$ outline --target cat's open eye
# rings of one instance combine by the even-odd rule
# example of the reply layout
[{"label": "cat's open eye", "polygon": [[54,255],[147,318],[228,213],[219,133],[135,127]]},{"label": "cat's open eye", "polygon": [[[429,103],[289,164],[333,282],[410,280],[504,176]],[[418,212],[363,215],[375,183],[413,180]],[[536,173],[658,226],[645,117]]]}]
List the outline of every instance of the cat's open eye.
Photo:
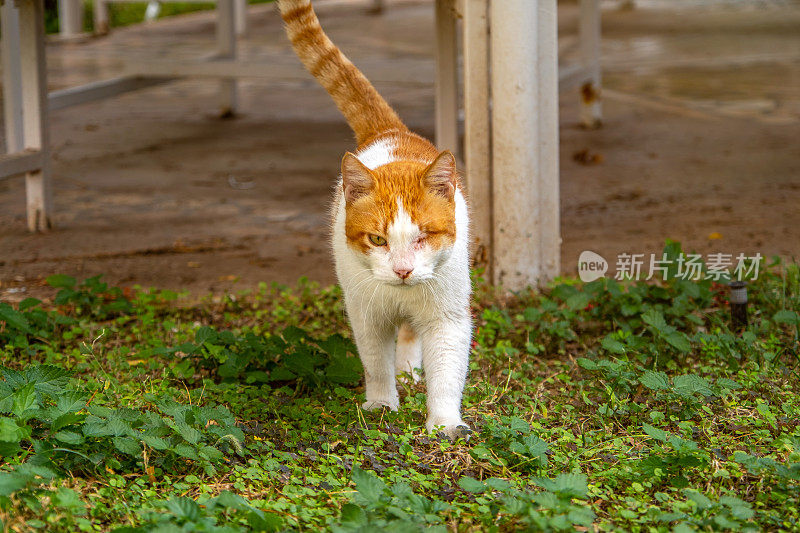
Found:
[{"label": "cat's open eye", "polygon": [[373,234],[369,236],[369,239],[372,244],[376,246],[384,246],[388,243],[387,242],[385,238],[381,236]]}]

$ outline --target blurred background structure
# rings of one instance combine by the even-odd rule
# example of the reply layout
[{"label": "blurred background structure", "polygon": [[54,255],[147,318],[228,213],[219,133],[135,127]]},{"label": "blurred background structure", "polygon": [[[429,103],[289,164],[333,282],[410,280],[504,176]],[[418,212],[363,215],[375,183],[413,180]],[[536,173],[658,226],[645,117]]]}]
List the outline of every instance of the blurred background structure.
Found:
[{"label": "blurred background structure", "polygon": [[[475,241],[489,277],[513,290],[552,279],[559,274],[558,115],[557,1],[435,0],[435,105],[436,145],[463,155],[467,162],[467,185],[472,203]],[[8,139],[14,139],[0,174],[9,176],[26,169],[28,225],[32,232],[51,229],[52,190],[49,172],[48,111],[80,105],[184,77],[221,78],[219,105],[221,118],[231,117],[237,113],[237,80],[250,76],[268,79],[297,78],[296,65],[283,70],[267,63],[241,62],[237,53],[237,36],[245,35],[247,3],[242,0],[216,0],[216,52],[197,61],[160,54],[157,58],[141,53],[118,58],[126,63],[123,76],[96,81],[46,94],[43,0],[18,0],[3,7],[7,21],[2,44],[7,63],[3,84],[10,88],[6,99]],[[582,62],[563,72],[563,80],[582,85],[583,123],[590,128],[599,123],[599,53],[600,23],[599,0],[582,0],[579,36]],[[82,0],[59,0],[60,35],[70,37],[80,32]],[[108,0],[94,0],[94,28],[98,35],[109,31]],[[463,49],[463,107],[459,95],[459,48]],[[464,108],[464,149],[459,140],[459,109]],[[147,21],[159,10],[160,3],[150,2],[144,15]],[[463,19],[463,46],[459,46],[457,18]],[[381,1],[372,7],[378,13],[384,8]]]},{"label": "blurred background structure", "polygon": [[[68,108],[51,105],[50,132],[54,203],[52,232],[28,234],[23,180],[0,180],[0,291],[34,290],[41,277],[57,271],[83,277],[104,272],[114,283],[185,287],[201,292],[271,281],[290,282],[303,274],[323,282],[334,281],[327,246],[326,208],[341,152],[353,148],[350,133],[327,96],[299,66],[286,41],[272,5],[249,6],[245,37],[213,40],[216,16],[212,11],[162,19],[151,24],[112,29],[107,36],[51,39],[47,47],[49,89],[62,97],[75,85],[145,73],[160,82],[179,76],[175,81]],[[800,194],[800,34],[800,7],[794,2],[655,1],[602,2],[603,29],[601,46],[581,47],[580,30],[581,11],[577,3],[563,2],[558,5],[558,52],[562,68],[560,186],[547,204],[557,214],[521,213],[547,223],[561,232],[560,270],[573,273],[579,252],[589,248],[612,260],[618,252],[658,252],[665,237],[681,240],[688,249],[795,256],[800,246],[797,201]],[[472,184],[492,182],[469,179],[478,167],[507,179],[503,166],[513,156],[540,163],[543,157],[511,155],[476,163],[469,146],[487,142],[487,128],[455,129],[453,117],[487,109],[468,105],[476,96],[453,80],[501,72],[502,65],[476,73],[468,54],[447,73],[435,68],[435,57],[454,53],[442,46],[487,34],[465,20],[456,25],[429,1],[386,0],[378,13],[372,1],[316,1],[316,7],[333,40],[361,67],[412,128],[430,136],[464,139],[468,184],[479,203]],[[216,61],[197,62],[197,57],[224,54],[226,44],[234,49],[248,76],[239,83],[236,119],[219,120],[220,82],[195,69],[191,80],[164,65],[177,64],[200,70]],[[572,65],[585,65],[588,53],[603,57],[603,88],[587,86]],[[554,256],[516,234],[495,248],[531,252],[530,262]],[[528,25],[550,19],[540,9],[533,19],[511,20],[494,6],[483,24],[507,21]],[[232,0],[222,0],[229,27],[233,27],[238,13]],[[603,95],[603,129],[585,128],[598,117],[599,95]],[[462,17],[482,2],[465,1],[454,7]],[[551,265],[530,268],[536,278],[560,269]],[[519,202],[541,206],[542,195],[532,194]],[[503,45],[494,31],[487,47],[496,51]],[[493,130],[495,139],[514,130],[513,120],[509,129]],[[503,205],[494,203],[494,216],[504,217]],[[502,113],[505,100],[495,102],[495,114]],[[529,100],[538,113],[546,102]],[[536,69],[528,78],[543,82]],[[521,34],[516,44],[531,46]]]}]

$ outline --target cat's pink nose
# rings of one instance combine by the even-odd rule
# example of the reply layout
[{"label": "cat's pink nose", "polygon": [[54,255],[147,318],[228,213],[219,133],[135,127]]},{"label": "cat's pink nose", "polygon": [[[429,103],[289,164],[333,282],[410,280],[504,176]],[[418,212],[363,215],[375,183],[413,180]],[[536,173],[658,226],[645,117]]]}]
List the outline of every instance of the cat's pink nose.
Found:
[{"label": "cat's pink nose", "polygon": [[399,277],[404,280],[408,278],[412,272],[413,270],[414,269],[409,269],[395,268],[394,271],[397,275]]}]

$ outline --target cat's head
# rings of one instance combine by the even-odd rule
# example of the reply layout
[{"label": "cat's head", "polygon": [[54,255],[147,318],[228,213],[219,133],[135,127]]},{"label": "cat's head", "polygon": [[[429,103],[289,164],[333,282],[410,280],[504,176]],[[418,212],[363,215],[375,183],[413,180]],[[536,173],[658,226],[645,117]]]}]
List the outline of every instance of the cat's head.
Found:
[{"label": "cat's head", "polygon": [[409,161],[393,162],[372,170],[359,161],[355,155],[347,152],[342,161],[342,180],[346,211],[345,232],[349,247],[361,255],[374,278],[391,285],[415,285],[432,278],[438,268],[449,256],[456,239],[455,196],[458,181],[455,160],[450,151],[444,151],[431,164]]}]

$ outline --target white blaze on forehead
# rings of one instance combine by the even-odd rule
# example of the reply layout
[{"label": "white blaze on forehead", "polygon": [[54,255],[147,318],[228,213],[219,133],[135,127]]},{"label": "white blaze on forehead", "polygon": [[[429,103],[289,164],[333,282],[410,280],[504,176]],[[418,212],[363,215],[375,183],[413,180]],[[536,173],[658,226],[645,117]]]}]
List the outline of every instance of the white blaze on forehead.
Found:
[{"label": "white blaze on forehead", "polygon": [[408,248],[417,238],[420,232],[419,227],[412,220],[410,216],[404,208],[400,199],[397,200],[398,208],[396,216],[387,229],[387,238],[390,248],[395,248],[399,250]]},{"label": "white blaze on forehead", "polygon": [[419,235],[420,232],[418,227],[412,220],[410,216],[402,206],[402,202],[398,199],[398,210],[394,219],[387,229],[387,240],[389,247],[389,256],[391,264],[394,269],[406,269],[410,270],[414,268],[414,250],[412,245]]}]

